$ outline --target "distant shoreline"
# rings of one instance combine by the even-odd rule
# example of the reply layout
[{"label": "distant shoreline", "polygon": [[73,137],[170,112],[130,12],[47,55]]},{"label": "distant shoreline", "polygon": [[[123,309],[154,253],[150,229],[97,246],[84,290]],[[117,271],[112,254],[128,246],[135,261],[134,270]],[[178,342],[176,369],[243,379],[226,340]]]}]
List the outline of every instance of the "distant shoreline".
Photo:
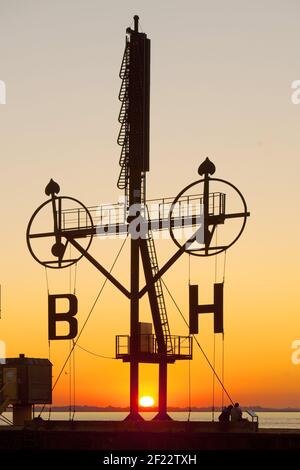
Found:
[{"label": "distant shoreline", "polygon": [[[83,406],[77,405],[79,406],[71,407],[71,411],[82,412],[128,412],[130,407],[113,407],[109,406],[105,407],[87,406],[81,405]],[[243,409],[249,409],[253,410],[257,412],[300,412],[300,408],[294,408],[290,407],[284,408],[277,408],[254,406],[242,406]],[[185,407],[181,408],[177,407],[169,407],[168,410],[170,412],[212,412],[211,407],[193,407],[190,409]],[[70,412],[70,406],[57,406],[53,405],[55,406],[51,406],[51,410],[54,412]],[[140,409],[140,412],[154,412],[158,411],[157,406],[152,408],[145,408],[144,410]],[[41,411],[42,407],[36,406],[34,411]],[[221,411],[220,407],[216,407],[214,411],[217,412]],[[46,405],[45,410],[49,409],[50,405]]]}]

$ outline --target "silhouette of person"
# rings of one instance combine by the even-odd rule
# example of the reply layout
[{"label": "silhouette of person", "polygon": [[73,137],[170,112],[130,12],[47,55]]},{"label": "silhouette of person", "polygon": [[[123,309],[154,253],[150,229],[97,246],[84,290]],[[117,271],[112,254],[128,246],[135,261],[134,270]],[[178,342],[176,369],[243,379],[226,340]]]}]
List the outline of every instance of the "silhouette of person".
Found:
[{"label": "silhouette of person", "polygon": [[242,421],[242,410],[240,407],[239,403],[235,403],[231,410],[230,417],[231,417],[231,421],[234,422]]},{"label": "silhouette of person", "polygon": [[231,414],[231,411],[233,407],[232,405],[227,406],[229,407],[224,407],[220,415],[219,416],[219,422],[229,422]]}]

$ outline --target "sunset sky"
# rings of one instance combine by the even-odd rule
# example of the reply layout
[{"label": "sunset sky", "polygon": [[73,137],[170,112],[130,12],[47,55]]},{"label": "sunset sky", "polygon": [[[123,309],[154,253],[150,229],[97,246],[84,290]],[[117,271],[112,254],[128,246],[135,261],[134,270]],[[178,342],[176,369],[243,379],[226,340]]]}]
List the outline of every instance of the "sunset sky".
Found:
[{"label": "sunset sky", "polygon": [[[125,32],[135,14],[139,14],[142,28],[151,40],[151,169],[147,181],[148,198],[176,196],[183,187],[198,179],[197,168],[207,155],[216,165],[216,176],[230,181],[242,191],[252,213],[242,237],[227,253],[225,277],[225,384],[233,399],[244,405],[300,407],[300,365],[291,363],[292,342],[300,338],[299,257],[300,147],[300,105],[291,103],[292,81],[300,79],[299,42],[300,3],[295,0],[234,1],[172,0],[159,1],[45,0],[0,0],[0,79],[7,84],[7,103],[0,106],[1,207],[0,280],[2,287],[2,318],[0,322],[0,339],[6,342],[8,358],[23,353],[31,357],[48,357],[47,292],[45,269],[32,258],[26,246],[25,232],[31,214],[47,198],[43,190],[51,177],[61,185],[61,194],[77,198],[88,206],[117,202],[122,193],[117,188],[120,149],[117,144],[120,82],[118,75],[124,48]],[[124,406],[129,405],[129,366],[120,361],[99,358],[76,348],[76,402],[81,405]],[[129,302],[108,282],[79,343],[96,354],[114,356],[115,334],[129,334]],[[85,260],[78,263],[76,288],[79,304],[78,322],[81,327],[105,278]],[[212,375],[198,348],[194,344],[194,359],[191,364],[192,406],[210,406],[212,401]],[[163,278],[188,319],[188,256],[184,255]],[[186,406],[188,402],[188,361],[169,366],[168,402],[170,406]],[[191,282],[199,285],[203,303],[211,303],[215,276],[215,259],[191,259]],[[95,238],[91,252],[109,269],[123,241]],[[50,293],[64,293],[73,290],[74,269],[48,272]],[[155,365],[141,367],[140,394],[153,396],[157,404],[158,369]],[[201,319],[198,339],[211,359],[213,352],[213,317],[208,315]],[[69,341],[51,343],[54,381],[69,350]],[[129,284],[129,248],[127,244],[113,272],[128,288]],[[187,328],[166,293],[171,330],[173,334],[188,334]],[[54,404],[68,404],[69,377],[67,368],[54,392]],[[160,264],[164,263],[176,249],[171,239],[156,242]],[[222,339],[216,337],[217,371],[221,372]],[[222,281],[224,257],[219,255],[216,281]],[[143,301],[141,318],[149,321],[149,306]],[[216,401],[220,405],[221,391],[217,386]]]}]

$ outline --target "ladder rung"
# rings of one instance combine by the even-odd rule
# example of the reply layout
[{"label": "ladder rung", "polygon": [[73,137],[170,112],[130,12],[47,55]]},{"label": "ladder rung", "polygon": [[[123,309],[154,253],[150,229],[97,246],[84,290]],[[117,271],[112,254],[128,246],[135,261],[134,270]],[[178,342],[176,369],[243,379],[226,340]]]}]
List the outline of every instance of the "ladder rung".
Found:
[{"label": "ladder rung", "polygon": [[[160,315],[161,321],[161,325],[166,345],[167,345],[167,352],[172,352],[173,348],[172,347],[172,343],[170,337],[170,333],[167,314],[164,298],[162,287],[160,278],[154,284],[158,307]],[[159,269],[157,261],[157,257],[155,247],[154,240],[152,236],[151,230],[148,230],[147,245],[150,261],[150,265],[152,272],[153,276],[158,273]]]}]

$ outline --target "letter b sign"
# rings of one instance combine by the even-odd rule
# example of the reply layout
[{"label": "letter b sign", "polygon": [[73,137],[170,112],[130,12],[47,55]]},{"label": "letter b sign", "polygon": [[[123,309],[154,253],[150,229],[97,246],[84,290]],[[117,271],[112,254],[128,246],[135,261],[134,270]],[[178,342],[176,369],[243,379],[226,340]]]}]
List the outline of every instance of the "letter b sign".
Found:
[{"label": "letter b sign", "polygon": [[[54,295],[48,295],[48,336],[49,340],[53,340],[72,339],[76,337],[78,330],[78,323],[76,318],[74,318],[78,310],[78,304],[77,297],[72,294],[58,294]],[[65,335],[57,335],[56,330],[56,323],[61,321],[69,323],[69,334]],[[67,312],[57,312],[57,299],[67,299],[69,306]]]}]

